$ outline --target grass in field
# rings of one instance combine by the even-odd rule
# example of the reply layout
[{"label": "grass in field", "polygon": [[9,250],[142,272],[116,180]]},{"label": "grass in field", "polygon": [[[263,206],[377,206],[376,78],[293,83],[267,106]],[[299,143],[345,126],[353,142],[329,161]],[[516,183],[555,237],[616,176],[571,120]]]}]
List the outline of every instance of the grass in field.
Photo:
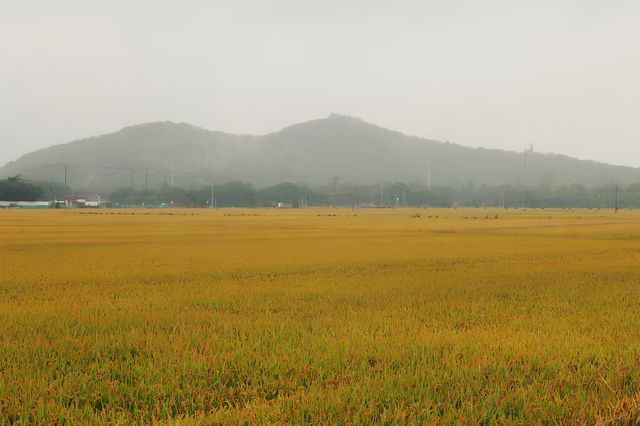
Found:
[{"label": "grass in field", "polygon": [[614,215],[609,211],[390,210],[338,210],[236,211],[136,211],[126,215],[101,210],[89,215],[76,211],[0,211],[0,422],[53,423],[149,422],[171,420],[207,423],[452,423],[502,422],[621,423],[640,419],[640,213],[624,211]]}]

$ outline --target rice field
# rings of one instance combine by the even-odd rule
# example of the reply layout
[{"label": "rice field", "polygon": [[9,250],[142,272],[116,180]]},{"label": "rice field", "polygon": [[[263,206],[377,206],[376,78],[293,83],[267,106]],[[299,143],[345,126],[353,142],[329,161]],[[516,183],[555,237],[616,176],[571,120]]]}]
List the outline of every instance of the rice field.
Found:
[{"label": "rice field", "polygon": [[640,212],[461,209],[365,209],[237,210],[137,210],[0,211],[0,424],[127,424],[170,423],[193,424],[398,424],[505,423],[620,424],[640,421]]}]

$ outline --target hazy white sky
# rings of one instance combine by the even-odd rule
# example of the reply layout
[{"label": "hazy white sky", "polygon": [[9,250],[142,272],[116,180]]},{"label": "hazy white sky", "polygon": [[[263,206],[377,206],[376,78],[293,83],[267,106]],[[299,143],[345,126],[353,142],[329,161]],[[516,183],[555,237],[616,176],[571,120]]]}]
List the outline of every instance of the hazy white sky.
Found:
[{"label": "hazy white sky", "polygon": [[297,122],[323,117],[333,112],[357,116],[371,122],[410,134],[472,146],[521,150],[533,143],[537,150],[640,167],[640,0],[491,0],[479,1],[273,0],[181,1],[103,0],[0,0],[0,161],[12,160],[35,149],[87,136],[111,132],[134,123],[162,120],[182,121],[212,129],[238,133],[264,134]]}]

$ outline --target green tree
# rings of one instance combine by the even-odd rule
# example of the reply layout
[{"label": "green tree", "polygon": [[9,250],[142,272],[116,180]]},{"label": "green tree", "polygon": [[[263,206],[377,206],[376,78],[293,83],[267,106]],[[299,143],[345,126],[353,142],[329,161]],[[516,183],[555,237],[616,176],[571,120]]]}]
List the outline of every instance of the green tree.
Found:
[{"label": "green tree", "polygon": [[35,201],[43,199],[45,195],[44,191],[40,186],[24,180],[18,175],[1,180],[0,181],[0,200],[7,201]]}]

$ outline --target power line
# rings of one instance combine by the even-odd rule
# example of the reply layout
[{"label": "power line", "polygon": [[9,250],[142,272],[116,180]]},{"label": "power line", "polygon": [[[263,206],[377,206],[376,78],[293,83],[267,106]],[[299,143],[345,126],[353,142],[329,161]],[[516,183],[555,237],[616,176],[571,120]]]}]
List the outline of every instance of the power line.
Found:
[{"label": "power line", "polygon": [[[62,167],[90,169],[117,170],[127,171],[136,170],[141,171],[145,169],[155,172],[157,174],[164,174],[171,179],[172,185],[175,178],[208,178],[211,174],[211,170],[207,169],[195,168],[187,170],[176,169],[172,167],[168,168],[152,167],[145,165],[104,165],[72,163],[39,163],[19,161],[9,161],[5,164],[14,164],[18,166],[53,167]],[[266,178],[277,178],[284,177],[292,179],[311,180],[329,180],[328,175],[310,174],[258,173],[254,174],[228,173],[216,171],[216,175],[231,178],[243,178],[247,179]],[[406,174],[396,174],[388,179],[390,181],[415,180],[417,176]],[[379,177],[374,175],[369,176],[364,175],[350,177],[350,179],[357,180],[375,180]]]}]

